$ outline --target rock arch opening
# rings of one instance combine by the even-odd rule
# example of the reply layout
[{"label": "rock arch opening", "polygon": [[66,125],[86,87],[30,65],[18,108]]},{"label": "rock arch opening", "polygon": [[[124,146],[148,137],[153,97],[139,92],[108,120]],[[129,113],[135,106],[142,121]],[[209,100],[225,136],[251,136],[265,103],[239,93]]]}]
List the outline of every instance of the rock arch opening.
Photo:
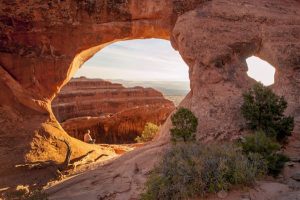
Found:
[{"label": "rock arch opening", "polygon": [[[234,138],[239,132],[241,125],[241,119],[237,105],[241,103],[243,90],[248,88],[250,78],[246,77],[244,64],[244,56],[253,53],[270,62],[276,67],[276,82],[273,87],[276,93],[285,96],[289,104],[288,113],[299,114],[299,98],[299,73],[299,3],[293,0],[281,1],[253,1],[241,2],[237,0],[227,1],[171,0],[162,1],[150,0],[86,1],[17,1],[1,1],[1,20],[0,49],[0,98],[1,110],[0,120],[2,137],[0,174],[6,175],[0,179],[0,185],[6,187],[10,186],[34,184],[47,178],[38,171],[30,171],[31,177],[28,169],[16,169],[15,165],[31,162],[52,160],[60,163],[64,158],[64,148],[58,138],[69,140],[73,150],[72,158],[77,158],[93,150],[97,152],[97,158],[103,151],[96,146],[83,143],[68,136],[52,115],[50,103],[61,86],[69,80],[82,63],[107,44],[120,40],[151,37],[169,39],[190,66],[191,91],[182,104],[194,112],[203,126],[198,131],[196,135],[206,141]],[[114,162],[95,177],[89,176],[89,180],[95,183],[94,196],[103,197],[110,193],[120,199],[125,196],[135,198],[136,190],[140,184],[141,173],[137,173],[126,185],[127,191],[121,194],[118,190],[135,170],[137,165],[140,172],[146,172],[153,166],[155,158],[163,151],[164,145],[168,143],[168,125],[161,138],[151,146],[132,153],[125,159]],[[58,190],[68,195],[80,192],[76,186],[66,192],[70,187]],[[115,174],[121,174],[116,179]],[[87,195],[92,195],[90,189]],[[73,183],[79,183],[78,179]],[[97,181],[104,179],[109,181]]]},{"label": "rock arch opening", "polygon": [[275,73],[275,69],[271,64],[264,60],[260,59],[261,58],[254,56],[252,56],[248,58],[247,57],[246,61],[248,68],[248,73],[247,71],[248,76],[257,81],[260,82],[266,86],[270,86],[270,85],[274,84],[275,80],[274,81]]},{"label": "rock arch opening", "polygon": [[96,139],[96,143],[122,144],[127,143],[134,143],[136,137],[141,135],[146,123],[150,122],[160,126],[164,123],[170,114],[190,90],[189,86],[188,67],[177,52],[172,48],[168,40],[156,39],[140,39],[138,40],[128,40],[111,44],[99,51],[91,58],[87,60],[75,74],[69,83],[66,84],[56,98],[52,101],[52,108],[56,117],[66,132],[73,137],[83,140],[85,134],[89,129],[91,132],[91,136]]}]

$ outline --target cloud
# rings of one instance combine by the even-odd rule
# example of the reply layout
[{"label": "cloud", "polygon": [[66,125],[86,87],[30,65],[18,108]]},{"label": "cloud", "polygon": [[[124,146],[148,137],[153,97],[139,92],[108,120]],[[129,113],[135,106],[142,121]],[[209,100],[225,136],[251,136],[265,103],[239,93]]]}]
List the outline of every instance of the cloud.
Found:
[{"label": "cloud", "polygon": [[[118,42],[110,45],[99,52],[93,57],[85,63],[75,76],[84,76],[92,78],[115,79],[119,79],[135,81],[189,81],[188,71],[188,67],[182,59],[178,52],[173,49],[169,41],[156,39],[145,39],[143,40],[133,40]],[[246,61],[248,65],[248,75],[256,80],[261,82],[266,85],[270,85],[274,83],[274,79],[275,69],[268,63],[254,56],[247,59]]]},{"label": "cloud", "polygon": [[75,76],[77,77],[83,75],[92,78],[117,79],[132,80],[159,80],[182,81],[188,81],[188,68],[178,53],[171,46],[169,41],[154,39],[149,39],[147,40],[134,40],[118,42],[107,47],[99,52],[93,57],[85,63]]}]

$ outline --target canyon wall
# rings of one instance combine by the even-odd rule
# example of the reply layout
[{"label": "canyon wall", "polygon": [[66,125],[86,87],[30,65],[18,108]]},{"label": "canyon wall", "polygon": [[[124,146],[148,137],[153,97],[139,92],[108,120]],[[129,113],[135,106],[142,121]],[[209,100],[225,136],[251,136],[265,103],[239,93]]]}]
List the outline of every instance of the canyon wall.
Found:
[{"label": "canyon wall", "polygon": [[79,78],[73,78],[67,85],[66,84],[52,103],[52,108],[54,114],[66,132],[73,137],[82,140],[85,133],[89,130],[91,131],[91,136],[96,139],[96,143],[132,143],[137,136],[141,135],[146,123],[151,122],[159,125],[163,124],[169,115],[175,108],[174,104],[170,101],[164,98],[161,93],[151,88],[136,87],[130,88],[124,88],[121,84],[113,83],[99,79],[87,79],[83,77]]},{"label": "canyon wall", "polygon": [[286,113],[295,116],[300,114],[300,45],[300,1],[269,1],[265,0],[259,1],[243,1],[233,0],[227,1],[217,0],[207,2],[193,10],[185,13],[179,17],[173,29],[171,42],[174,48],[178,50],[183,58],[188,64],[190,68],[191,93],[189,106],[199,119],[198,138],[209,141],[235,138],[242,134],[245,126],[240,111],[242,100],[242,93],[254,84],[254,80],[248,77],[246,59],[254,55],[270,63],[276,69],[275,82],[272,86],[273,91],[279,95],[283,95],[288,100],[288,108]]},{"label": "canyon wall", "polygon": [[[3,0],[0,4],[0,114],[0,167],[0,185],[6,187],[29,180],[26,171],[13,171],[15,164],[40,160],[52,160],[59,161],[63,160],[62,148],[57,138],[64,138],[69,141],[74,151],[73,157],[80,156],[94,148],[69,137],[61,127],[53,115],[50,104],[62,86],[68,82],[80,66],[95,53],[111,43],[122,40],[149,38],[169,39],[174,48],[178,50],[189,67],[191,91],[180,105],[191,109],[199,119],[197,138],[206,141],[232,139],[243,133],[244,124],[239,110],[242,100],[242,92],[249,88],[254,81],[246,75],[247,67],[245,58],[255,55],[267,61],[276,68],[275,83],[272,87],[276,93],[285,96],[289,105],[287,113],[295,116],[299,115],[300,95],[300,2],[296,0],[125,0],[38,1]],[[134,151],[107,165],[100,168],[86,177],[79,176],[68,182],[68,188],[53,189],[52,196],[56,199],[67,199],[66,195],[78,197],[121,199],[137,198],[147,175],[169,142],[169,133],[170,121],[167,121],[160,135],[154,143]],[[84,194],[80,192],[80,187],[75,184],[81,181],[90,181],[95,187]]]}]

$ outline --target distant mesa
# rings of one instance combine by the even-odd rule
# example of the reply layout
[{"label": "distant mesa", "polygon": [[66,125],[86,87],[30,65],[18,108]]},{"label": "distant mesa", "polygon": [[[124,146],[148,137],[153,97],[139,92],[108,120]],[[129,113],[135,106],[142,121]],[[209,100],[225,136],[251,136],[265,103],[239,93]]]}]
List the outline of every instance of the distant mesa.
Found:
[{"label": "distant mesa", "polygon": [[74,78],[65,86],[54,100],[52,104],[53,111],[56,117],[68,134],[78,139],[82,140],[84,134],[88,129],[91,130],[92,137],[96,138],[96,143],[108,143],[113,144],[128,143],[132,143],[137,136],[140,135],[146,123],[151,122],[161,126],[175,107],[173,102],[164,98],[160,92],[151,88],[144,88],[139,86],[130,88],[126,88],[122,84],[114,83],[100,79],[88,79],[83,76],[78,78]]}]

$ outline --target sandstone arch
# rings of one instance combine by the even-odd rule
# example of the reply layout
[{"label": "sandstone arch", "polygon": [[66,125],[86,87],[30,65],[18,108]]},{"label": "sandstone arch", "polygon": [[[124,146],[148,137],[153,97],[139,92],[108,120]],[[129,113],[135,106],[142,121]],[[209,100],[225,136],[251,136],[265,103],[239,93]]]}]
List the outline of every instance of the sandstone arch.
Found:
[{"label": "sandstone arch", "polygon": [[[50,108],[50,102],[63,84],[65,84],[80,64],[106,45],[113,41],[137,38],[170,38],[173,47],[178,50],[190,68],[191,91],[182,104],[190,108],[198,117],[201,125],[197,137],[205,141],[216,139],[232,139],[241,133],[243,125],[238,108],[241,102],[241,92],[250,86],[251,81],[246,74],[245,58],[251,55],[255,55],[271,63],[276,69],[274,90],[279,94],[285,95],[289,103],[288,113],[299,115],[300,91],[300,3],[296,0],[229,0],[170,0],[166,1],[146,0],[113,0],[51,1],[43,3],[11,1],[1,1],[0,20],[0,86],[1,92],[0,101],[1,167],[0,175],[11,178],[17,174],[7,174],[12,165],[25,160],[45,159],[60,160],[62,148],[54,137],[68,137],[54,118]],[[105,167],[71,181],[61,188],[54,188],[52,193],[62,200],[66,194],[76,196],[76,182],[87,182],[98,186],[88,195],[102,197],[107,196],[126,199],[137,195],[145,179],[145,175],[155,161],[149,158],[158,156],[158,149],[164,148],[168,143],[168,122],[161,135],[153,144],[127,155]],[[70,139],[77,155],[83,154],[94,147],[80,144],[77,140]],[[1,179],[1,185],[7,184],[7,179]],[[139,167],[139,173],[134,173],[135,166]],[[65,194],[58,192],[63,188]],[[11,139],[9,134],[16,136]],[[5,156],[1,152],[8,152]]]},{"label": "sandstone arch", "polygon": [[[130,1],[124,0],[114,1],[87,1],[58,1],[39,3],[34,1],[25,3],[21,3],[17,1],[1,1],[1,45],[0,68],[1,76],[1,120],[1,144],[5,144],[12,138],[9,143],[9,147],[1,146],[1,169],[0,175],[7,178],[1,179],[0,184],[6,186],[15,176],[16,171],[6,174],[14,165],[30,161],[43,160],[51,160],[62,161],[64,148],[56,139],[61,137],[68,138],[75,149],[74,155],[82,155],[94,148],[74,140],[65,133],[57,122],[51,110],[50,104],[55,95],[59,90],[72,76],[82,63],[102,48],[112,42],[134,38],[146,38],[150,37],[163,38],[168,38],[170,33],[172,9],[171,0],[163,3],[156,1]],[[19,178],[19,182],[25,180],[24,176]],[[17,155],[14,159],[11,155]],[[45,149],[41,151],[37,149]]]}]

